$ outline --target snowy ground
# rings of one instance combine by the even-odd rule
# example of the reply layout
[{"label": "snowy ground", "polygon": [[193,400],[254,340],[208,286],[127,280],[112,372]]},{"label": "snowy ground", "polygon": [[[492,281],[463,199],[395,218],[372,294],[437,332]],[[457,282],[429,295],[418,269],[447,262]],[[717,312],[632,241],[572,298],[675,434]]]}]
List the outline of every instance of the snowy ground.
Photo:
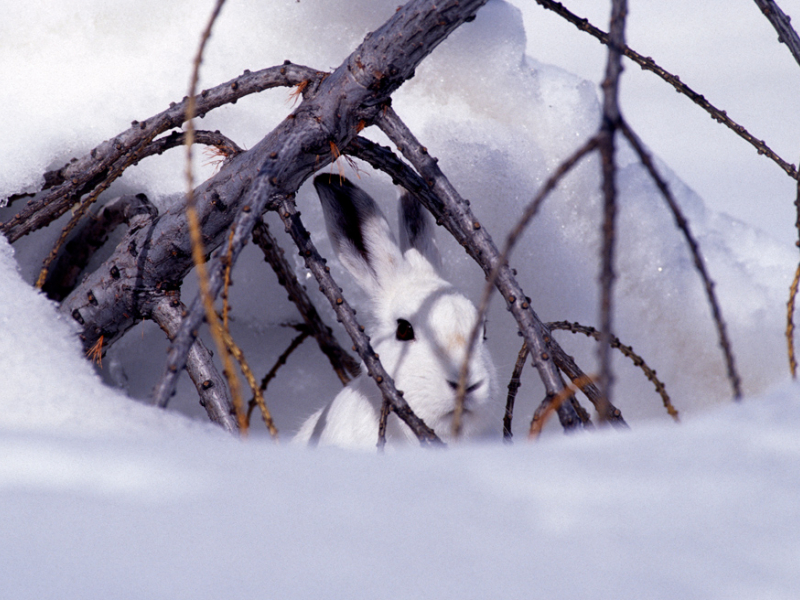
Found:
[{"label": "snowy ground", "polygon": [[[681,99],[629,68],[623,83],[623,108],[644,139],[665,161],[661,163],[700,240],[718,288],[749,398],[733,406],[702,291],[669,215],[630,154],[622,149],[618,333],[656,367],[686,418],[680,427],[666,420],[648,383],[619,360],[617,398],[634,431],[563,438],[554,432],[538,445],[470,447],[432,453],[411,449],[379,456],[277,447],[257,433],[243,443],[198,420],[196,400],[184,385],[173,412],[156,411],[125,396],[145,398],[161,365],[165,344],[156,328],[139,327],[108,354],[101,378],[81,355],[71,324],[28,286],[57,227],[0,249],[0,589],[4,598],[430,597],[435,598],[796,598],[800,592],[800,455],[798,389],[787,381],[782,330],[787,289],[794,267],[791,181],[752,151]],[[506,216],[524,205],[540,181],[598,125],[597,82],[604,53],[530,2],[521,13],[494,0],[428,59],[395,98],[395,107],[427,145],[497,238],[511,226]],[[141,1],[124,7],[98,0],[70,0],[57,6],[33,1],[6,11],[0,25],[1,131],[16,143],[0,147],[0,197],[35,184],[40,174],[184,96],[192,52],[211,3]],[[800,126],[791,109],[800,87],[800,71],[751,2],[717,0],[699,9],[689,1],[672,3],[670,12],[632,2],[629,39],[792,160]],[[289,59],[320,68],[332,68],[395,9],[391,1],[256,3],[230,0],[212,40],[203,73],[204,86]],[[560,189],[513,258],[542,318],[596,321],[597,163],[587,163]],[[268,369],[291,336],[278,324],[295,316],[255,253],[241,263],[234,288],[235,335],[258,372]],[[333,396],[336,384],[311,346],[305,345],[268,396],[285,439],[304,416]],[[199,122],[249,147],[289,110],[285,91],[240,101]],[[144,191],[163,208],[182,187],[180,156],[146,160],[111,191]],[[500,373],[510,372],[518,348],[504,310],[490,318],[490,341]],[[481,277],[459,249],[443,243],[453,274],[475,298]],[[517,420],[520,431],[541,394],[530,372],[525,374]],[[323,230],[313,195],[305,189],[298,199],[322,248]],[[575,0],[566,4],[605,28],[606,8]],[[388,193],[390,183],[376,174],[363,174],[362,184],[378,197]],[[564,339],[589,371],[594,359],[590,344]],[[797,4],[783,0],[784,11],[800,15]]]}]

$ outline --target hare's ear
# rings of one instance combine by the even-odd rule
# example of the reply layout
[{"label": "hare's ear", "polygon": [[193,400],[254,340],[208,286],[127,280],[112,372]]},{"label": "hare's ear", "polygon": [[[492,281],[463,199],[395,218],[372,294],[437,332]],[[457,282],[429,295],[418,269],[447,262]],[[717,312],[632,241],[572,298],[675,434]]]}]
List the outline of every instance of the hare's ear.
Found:
[{"label": "hare's ear", "polygon": [[400,248],[403,253],[410,248],[416,249],[428,260],[437,271],[441,271],[441,256],[436,242],[433,219],[429,212],[423,207],[417,198],[403,188],[399,188],[401,192],[398,208],[399,212],[400,232]]},{"label": "hare's ear", "polygon": [[373,294],[379,291],[382,282],[392,278],[404,259],[392,234],[388,223],[373,199],[365,192],[340,176],[324,174],[314,178],[314,185],[321,201],[326,227],[335,252],[343,265],[354,277],[361,287]]}]

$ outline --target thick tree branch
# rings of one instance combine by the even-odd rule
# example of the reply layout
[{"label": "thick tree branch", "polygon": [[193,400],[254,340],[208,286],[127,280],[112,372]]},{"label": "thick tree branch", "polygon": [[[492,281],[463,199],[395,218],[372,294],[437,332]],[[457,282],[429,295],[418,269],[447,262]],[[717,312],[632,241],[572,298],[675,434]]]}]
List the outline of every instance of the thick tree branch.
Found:
[{"label": "thick tree branch", "polygon": [[[211,353],[199,338],[192,346],[188,354],[186,368],[200,396],[200,403],[206,410],[211,420],[230,432],[237,434],[239,430],[233,407],[225,380],[214,365]],[[160,296],[153,304],[153,309],[150,316],[165,332],[170,340],[173,339],[179,328],[184,308],[175,292]]]},{"label": "thick tree branch", "polygon": [[[79,159],[75,159],[57,171],[45,174],[44,194],[28,202],[20,212],[0,227],[0,231],[12,242],[29,233],[48,224],[61,215],[104,180],[112,169],[124,163],[144,140],[151,139],[162,132],[180,126],[184,122],[188,98],[179,103],[172,103],[169,109],[141,122],[134,120],[128,130],[104,142]],[[198,94],[196,100],[196,114],[201,117],[212,110],[228,103],[235,103],[239,98],[277,86],[293,86],[308,80],[314,82],[304,88],[303,94],[311,94],[316,88],[316,84],[327,74],[287,62],[283,65],[269,68],[253,73],[247,71],[241,76]]]}]

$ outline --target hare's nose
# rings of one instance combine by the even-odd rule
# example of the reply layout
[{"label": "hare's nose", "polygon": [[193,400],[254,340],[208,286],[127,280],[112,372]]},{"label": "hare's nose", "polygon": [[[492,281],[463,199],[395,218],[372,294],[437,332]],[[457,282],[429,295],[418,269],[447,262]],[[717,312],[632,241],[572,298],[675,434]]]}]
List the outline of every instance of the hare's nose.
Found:
[{"label": "hare's nose", "polygon": [[[466,388],[466,393],[469,394],[475,391],[483,385],[483,380],[481,380],[471,385]],[[447,382],[453,390],[457,390],[458,386],[458,382],[453,381],[449,380]]]}]

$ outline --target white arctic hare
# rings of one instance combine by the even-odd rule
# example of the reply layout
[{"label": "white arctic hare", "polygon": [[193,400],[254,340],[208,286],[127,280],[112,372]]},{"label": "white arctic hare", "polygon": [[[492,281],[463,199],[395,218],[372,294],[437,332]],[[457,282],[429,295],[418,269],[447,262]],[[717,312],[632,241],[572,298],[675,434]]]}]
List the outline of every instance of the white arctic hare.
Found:
[{"label": "white arctic hare", "polygon": [[[328,233],[339,260],[369,297],[374,320],[368,329],[373,347],[413,411],[445,441],[450,437],[455,403],[455,391],[470,332],[477,319],[477,309],[437,273],[441,261],[434,237],[432,218],[405,192],[400,201],[400,245],[395,241],[387,221],[372,198],[344,178],[331,175],[315,177],[314,184],[321,201]],[[366,375],[361,375],[340,392],[331,403],[307,418],[294,440],[311,444],[372,448],[376,446],[382,396],[374,381]],[[478,340],[470,363],[462,431],[465,438],[500,433],[501,414],[494,367],[483,340]],[[391,415],[387,427],[387,443],[416,439],[411,430],[395,415]]]}]

